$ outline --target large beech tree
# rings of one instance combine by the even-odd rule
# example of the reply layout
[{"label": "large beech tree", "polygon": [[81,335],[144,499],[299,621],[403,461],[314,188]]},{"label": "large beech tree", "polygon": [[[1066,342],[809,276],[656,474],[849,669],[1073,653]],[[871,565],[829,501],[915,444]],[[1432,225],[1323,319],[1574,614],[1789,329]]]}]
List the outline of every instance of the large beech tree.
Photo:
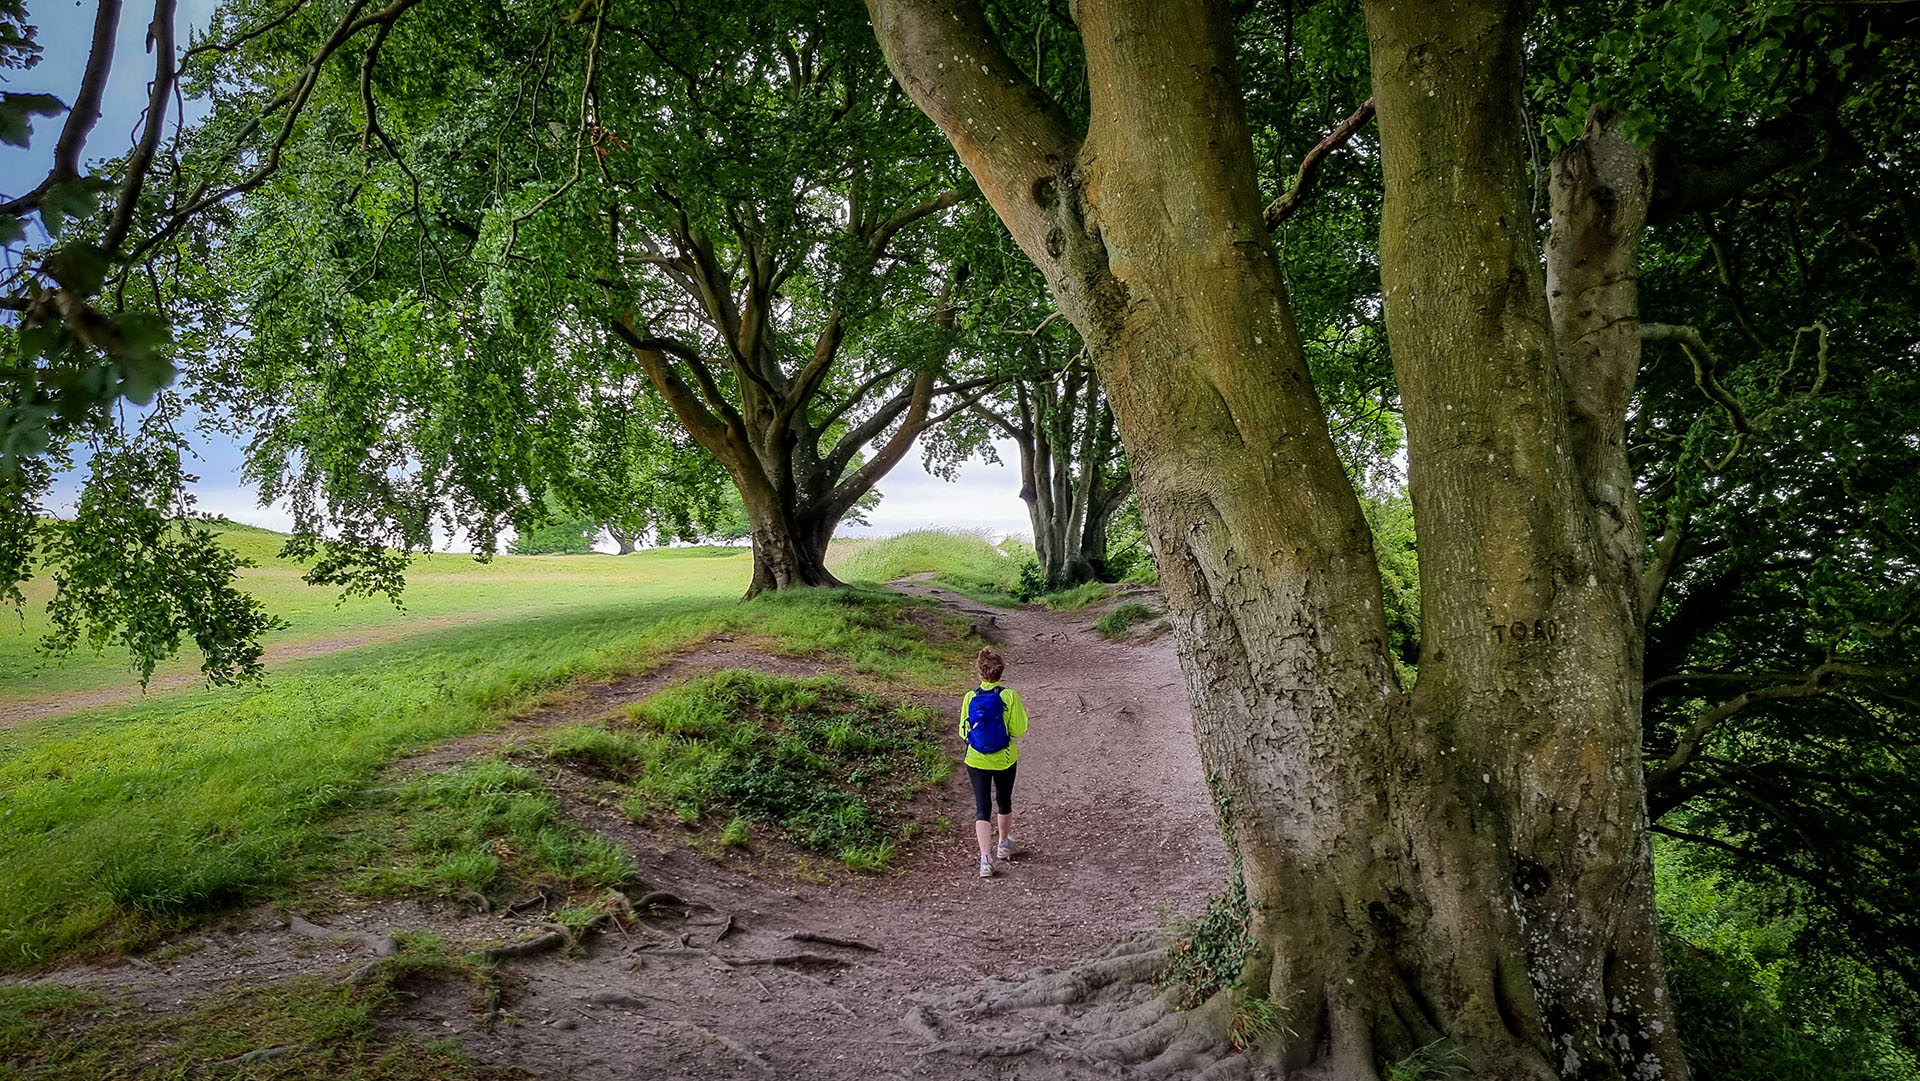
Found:
[{"label": "large beech tree", "polygon": [[1076,126],[1006,54],[978,6],[924,0],[868,0],[894,74],[942,129],[1086,341],[1114,403],[1173,613],[1203,758],[1243,871],[1256,947],[1244,970],[1244,994],[1273,1001],[1289,1020],[1260,1050],[1280,1066],[1347,1078],[1375,1077],[1377,1064],[1445,1038],[1481,1077],[1685,1077],[1656,946],[1639,745],[1639,530],[1620,432],[1632,370],[1625,352],[1591,356],[1557,347],[1532,227],[1521,99],[1522,6],[1510,2],[1368,5],[1386,195],[1381,256],[1388,328],[1402,397],[1422,571],[1422,650],[1418,685],[1403,689],[1390,660],[1372,542],[1311,383],[1267,231],[1224,4],[1084,0],[1073,9],[1087,66],[1088,119]]},{"label": "large beech tree", "polygon": [[[938,132],[892,86],[875,46],[851,13],[799,2],[674,11],[660,5],[605,3],[563,20],[550,10],[431,4],[363,45],[359,84],[328,85],[278,174],[243,200],[244,213],[218,237],[218,292],[235,298],[223,317],[254,332],[218,346],[209,384],[243,388],[249,423],[277,433],[260,444],[281,451],[260,472],[317,490],[316,508],[342,506],[369,437],[387,461],[416,456],[479,516],[508,513],[543,485],[581,496],[568,504],[605,519],[622,508],[556,453],[520,453],[477,430],[449,440],[435,433],[464,426],[565,445],[578,425],[554,398],[656,394],[674,424],[727,471],[750,519],[756,568],[750,591],[837,583],[823,561],[832,532],[925,431],[985,383],[948,380],[966,262],[925,235],[969,195]],[[298,74],[272,62],[325,25],[269,30],[223,69],[263,96]],[[484,371],[486,400],[442,411],[430,386]],[[405,357],[372,364],[399,342],[448,376],[428,379]],[[432,418],[428,424],[371,424],[380,415]],[[317,455],[346,466],[286,472]]]},{"label": "large beech tree", "polygon": [[1016,381],[1005,405],[980,407],[994,428],[1017,445],[1021,498],[1027,504],[1039,568],[1050,586],[1071,585],[1107,577],[1106,558],[1108,529],[1133,486],[1115,430],[1112,412],[1090,367],[1076,357],[1060,369]]}]

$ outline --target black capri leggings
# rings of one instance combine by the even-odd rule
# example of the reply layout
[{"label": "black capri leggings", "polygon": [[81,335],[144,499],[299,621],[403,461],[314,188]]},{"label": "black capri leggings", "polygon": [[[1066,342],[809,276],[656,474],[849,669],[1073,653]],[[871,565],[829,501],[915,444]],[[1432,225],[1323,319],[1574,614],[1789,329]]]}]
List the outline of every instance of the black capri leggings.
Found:
[{"label": "black capri leggings", "polygon": [[997,798],[998,810],[1001,814],[1012,814],[1012,793],[1017,767],[1016,763],[1001,770],[989,770],[971,766],[967,767],[974,798],[977,821],[990,821],[992,816],[990,793]]}]

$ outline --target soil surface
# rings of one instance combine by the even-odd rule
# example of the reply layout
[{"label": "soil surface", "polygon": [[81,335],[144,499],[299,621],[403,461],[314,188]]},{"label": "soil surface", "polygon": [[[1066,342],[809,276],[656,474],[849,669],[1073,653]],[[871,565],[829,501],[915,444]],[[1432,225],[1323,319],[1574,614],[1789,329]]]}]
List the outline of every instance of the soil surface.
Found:
[{"label": "soil surface", "polygon": [[[560,1081],[631,1079],[1070,1078],[1132,1076],[1132,1069],[1088,1053],[1081,1017],[1145,1002],[1151,993],[1143,983],[1013,1012],[980,1009],[981,991],[1075,964],[1196,913],[1223,883],[1227,867],[1192,737],[1184,684],[1167,635],[1108,643],[1091,628],[1099,611],[994,610],[925,583],[904,583],[900,590],[932,598],[962,615],[1007,655],[1006,680],[1027,702],[1033,725],[1022,741],[1015,798],[1017,853],[989,880],[977,877],[964,770],[943,789],[953,828],[924,837],[890,874],[856,875],[834,867],[796,878],[788,864],[726,862],[631,825],[613,809],[570,798],[567,811],[632,852],[643,884],[630,889],[641,918],[586,937],[578,950],[503,960],[500,1012],[490,1015],[473,988],[452,980],[415,986],[387,1022],[432,1038],[455,1037],[472,1059]],[[525,911],[484,913],[449,905],[350,902],[337,911],[305,914],[327,928],[361,937],[329,941],[289,927],[289,913],[263,907],[114,966],[64,968],[37,978],[124,995],[150,1012],[185,1008],[223,989],[309,973],[345,973],[373,959],[380,939],[394,931],[431,931],[458,945],[531,939],[542,932],[538,898]],[[829,670],[822,662],[772,656],[727,639],[628,681],[589,686],[508,726],[395,763],[395,776],[444,769],[509,743],[527,727],[607,715],[674,680],[719,667],[755,667],[797,675]],[[648,891],[665,891],[678,900],[644,903]]]}]

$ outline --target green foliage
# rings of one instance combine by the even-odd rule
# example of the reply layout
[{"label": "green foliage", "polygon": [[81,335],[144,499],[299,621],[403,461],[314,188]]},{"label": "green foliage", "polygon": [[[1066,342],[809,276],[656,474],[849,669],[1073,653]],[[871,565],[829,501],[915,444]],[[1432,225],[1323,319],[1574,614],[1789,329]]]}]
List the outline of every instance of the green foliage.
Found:
[{"label": "green foliage", "polygon": [[[238,586],[239,572],[252,564],[218,542],[218,533],[191,518],[190,476],[180,466],[185,442],[170,429],[171,414],[163,410],[148,419],[144,434],[133,441],[109,434],[94,448],[74,518],[35,523],[8,517],[0,527],[14,533],[4,545],[15,574],[25,574],[29,537],[41,544],[40,562],[52,570],[53,591],[46,608],[51,625],[42,647],[54,655],[69,652],[83,639],[98,653],[113,643],[124,647],[143,686],[159,662],[177,652],[183,638],[190,638],[204,656],[200,671],[210,684],[225,684],[260,676],[264,636],[285,626]],[[10,582],[16,603],[25,603],[17,582]]]},{"label": "green foliage", "polygon": [[575,516],[560,518],[518,534],[508,547],[510,553],[520,555],[585,554],[591,551],[600,526],[594,517]]},{"label": "green foliage", "polygon": [[1106,564],[1108,575],[1115,581],[1138,584],[1158,584],[1158,574],[1153,554],[1146,535],[1146,530],[1137,495],[1130,495],[1115,515],[1108,529]]},{"label": "green foliage", "polygon": [[1667,980],[1689,1066],[1701,1076],[1732,1081],[1890,1081],[1915,1077],[1913,1054],[1908,1048],[1899,1066],[1892,1061],[1900,1048],[1840,1040],[1827,1045],[1799,1031],[1778,1012],[1752,978],[1681,939],[1669,938],[1665,946]]},{"label": "green foliage", "polygon": [[1249,910],[1244,881],[1236,866],[1226,890],[1211,897],[1202,915],[1181,927],[1170,953],[1168,965],[1158,979],[1158,986],[1179,988],[1178,1009],[1194,1009],[1222,989],[1240,986],[1243,967],[1257,945],[1247,929]]},{"label": "green foliage", "polygon": [[1704,1076],[1798,1078],[1824,1076],[1899,1081],[1920,1077],[1920,1062],[1911,1039],[1913,1012],[1900,986],[1849,955],[1848,949],[1820,941],[1821,927],[1804,898],[1795,897],[1787,884],[1757,882],[1749,872],[1727,874],[1705,849],[1657,837],[1655,888],[1663,928],[1670,985],[1689,1056]]},{"label": "green foliage", "polygon": [[1411,501],[1403,490],[1376,497],[1362,495],[1361,505],[1371,531],[1381,582],[1389,646],[1403,682],[1410,686],[1419,660],[1420,638],[1420,597],[1418,552]]},{"label": "green foliage", "polygon": [[1052,588],[1052,584],[1036,560],[1028,560],[1021,563],[1012,585],[1006,592],[1016,600],[1022,603],[1031,603],[1043,596]]},{"label": "green foliage", "polygon": [[640,821],[667,812],[691,824],[717,812],[731,815],[720,835],[721,846],[745,845],[751,821],[776,826],[795,844],[840,859],[850,870],[869,871],[885,867],[894,856],[899,803],[935,780],[927,766],[930,756],[944,757],[939,739],[944,723],[926,709],[892,706],[832,678],[792,679],[744,670],[728,670],[688,681],[629,709],[632,728],[577,729],[555,735],[547,750],[630,787],[627,813]]},{"label": "green foliage", "polygon": [[1777,147],[1780,166],[1736,203],[1661,223],[1639,248],[1642,320],[1691,327],[1705,351],[1659,340],[1644,345],[1627,450],[1638,481],[1649,563],[1666,582],[1648,619],[1643,741],[1651,772],[1649,808],[1658,826],[1701,843],[1695,865],[1720,881],[1720,890],[1782,914],[1780,958],[1846,987],[1842,973],[1857,963],[1907,986],[1887,1002],[1910,1033],[1920,1033],[1920,917],[1909,899],[1920,891],[1920,780],[1910,763],[1920,733],[1920,646],[1912,540],[1920,528],[1920,446],[1911,438],[1920,416],[1920,293],[1913,289],[1911,185],[1896,180],[1920,115],[1911,91],[1920,45],[1893,30],[1883,10],[1691,3],[1666,4],[1612,30],[1590,64],[1571,53],[1599,99],[1630,106],[1672,176],[1676,161],[1712,163],[1757,143]]},{"label": "green foliage", "polygon": [[1133,624],[1152,618],[1154,611],[1143,604],[1129,601],[1118,605],[1103,615],[1096,621],[1095,626],[1102,637],[1113,639],[1125,638],[1130,634]]},{"label": "green foliage", "polygon": [[[66,106],[56,97],[47,94],[10,92],[0,92],[0,141],[16,147],[27,147],[32,133],[32,118],[57,116],[66,111]],[[0,38],[0,49],[12,43],[10,38]],[[9,244],[18,242],[19,236],[6,239]],[[10,23],[0,22],[0,27],[12,28]]]}]

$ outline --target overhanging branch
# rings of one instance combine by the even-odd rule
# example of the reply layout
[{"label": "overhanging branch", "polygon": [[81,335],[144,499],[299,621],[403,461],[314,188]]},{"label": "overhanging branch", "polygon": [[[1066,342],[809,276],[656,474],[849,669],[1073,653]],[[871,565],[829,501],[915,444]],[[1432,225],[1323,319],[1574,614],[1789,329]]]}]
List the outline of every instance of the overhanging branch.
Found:
[{"label": "overhanging branch", "polygon": [[1346,144],[1375,113],[1375,100],[1370,96],[1355,112],[1337,126],[1304,156],[1291,188],[1266,208],[1264,216],[1267,229],[1272,232],[1297,210],[1311,191],[1311,186],[1319,168],[1326,157]]}]

